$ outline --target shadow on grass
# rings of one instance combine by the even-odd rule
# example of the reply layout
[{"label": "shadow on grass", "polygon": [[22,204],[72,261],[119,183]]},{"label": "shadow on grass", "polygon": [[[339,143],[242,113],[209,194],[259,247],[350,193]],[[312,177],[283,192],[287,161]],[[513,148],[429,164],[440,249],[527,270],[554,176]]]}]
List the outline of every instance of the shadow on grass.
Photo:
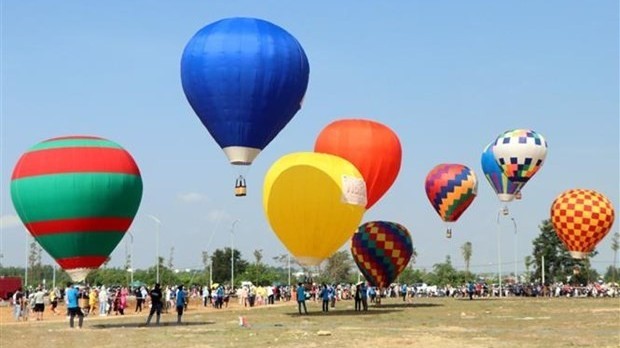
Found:
[{"label": "shadow on grass", "polygon": [[176,327],[197,326],[215,324],[215,321],[193,321],[191,322],[183,322],[182,324],[178,324],[175,322],[162,322],[158,325],[152,322],[148,326],[143,322],[117,323],[96,324],[88,327],[95,329],[127,328],[149,328],[170,327]]},{"label": "shadow on grass", "polygon": [[293,317],[316,317],[339,316],[353,316],[364,315],[362,316],[371,315],[379,315],[392,313],[396,312],[400,312],[402,310],[388,309],[382,309],[385,308],[389,308],[386,306],[382,306],[382,308],[371,308],[367,311],[356,311],[352,309],[346,309],[340,310],[336,309],[332,309],[328,312],[316,311],[309,311],[307,315],[305,314],[300,315],[298,312],[288,313],[283,314]]},{"label": "shadow on grass", "polygon": [[429,303],[396,303],[392,304],[383,304],[375,307],[373,307],[377,309],[386,308],[414,308],[435,307],[441,307],[445,306],[443,304]]}]

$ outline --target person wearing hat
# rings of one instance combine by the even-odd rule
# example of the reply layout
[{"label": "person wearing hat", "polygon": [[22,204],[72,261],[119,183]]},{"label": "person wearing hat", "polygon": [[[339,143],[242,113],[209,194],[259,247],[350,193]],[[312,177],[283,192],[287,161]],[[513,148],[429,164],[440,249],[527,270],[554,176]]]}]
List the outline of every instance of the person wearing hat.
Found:
[{"label": "person wearing hat", "polygon": [[151,307],[149,315],[146,322],[147,327],[149,325],[153,315],[156,313],[156,324],[158,325],[160,324],[160,320],[162,308],[162,293],[160,284],[156,283],[154,288],[149,293],[151,300]]}]

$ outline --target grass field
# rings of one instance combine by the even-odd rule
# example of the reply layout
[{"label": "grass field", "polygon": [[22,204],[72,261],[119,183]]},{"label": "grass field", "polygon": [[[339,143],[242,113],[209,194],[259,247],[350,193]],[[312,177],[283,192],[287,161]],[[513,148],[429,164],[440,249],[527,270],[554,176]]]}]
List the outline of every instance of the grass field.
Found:
[{"label": "grass field", "polygon": [[[235,304],[229,308],[220,310],[200,307],[194,302],[183,317],[184,325],[175,325],[176,314],[162,314],[162,325],[145,327],[146,313],[134,314],[132,307],[127,316],[87,317],[82,330],[70,329],[64,315],[54,316],[46,311],[44,321],[15,322],[5,307],[0,312],[0,347],[234,347],[395,347],[399,346],[438,347],[620,347],[620,298],[519,298],[487,299],[417,298],[411,304],[395,299],[384,300],[381,306],[371,305],[368,312],[354,312],[352,301],[341,301],[327,314],[323,314],[319,303],[308,302],[309,315],[299,316],[294,302],[246,309]],[[239,327],[239,316],[244,316],[251,327]]]}]

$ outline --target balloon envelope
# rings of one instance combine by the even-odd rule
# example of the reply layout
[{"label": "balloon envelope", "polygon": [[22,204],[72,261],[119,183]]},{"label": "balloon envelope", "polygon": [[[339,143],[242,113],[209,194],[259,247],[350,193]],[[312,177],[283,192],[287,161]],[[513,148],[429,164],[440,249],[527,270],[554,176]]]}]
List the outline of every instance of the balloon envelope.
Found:
[{"label": "balloon envelope", "polygon": [[573,258],[578,259],[582,259],[586,257],[605,236],[612,227],[615,217],[615,213],[614,208],[610,200],[602,194],[592,190],[582,189],[572,189],[564,192],[557,197],[552,204],[551,209],[551,220],[557,235],[565,245]]},{"label": "balloon envelope", "polygon": [[366,183],[368,200],[366,208],[370,209],[389,189],[398,175],[400,169],[402,154],[401,145],[396,133],[386,126],[376,121],[360,119],[343,119],[331,123],[324,128],[316,139],[314,150],[316,152],[332,154],[343,158],[355,165],[363,176]]},{"label": "balloon envelope", "polygon": [[183,89],[190,104],[203,124],[228,157],[232,164],[250,164],[262,149],[266,147],[293,117],[300,108],[308,84],[309,72],[308,60],[299,42],[281,27],[261,19],[249,18],[228,18],[209,24],[197,32],[186,45],[181,60],[181,77]]},{"label": "balloon envelope", "polygon": [[489,144],[484,150],[481,157],[481,163],[483,172],[487,180],[496,193],[501,202],[509,202],[516,198],[519,186],[508,179],[501,168],[498,164],[493,153],[491,144]]},{"label": "balloon envelope", "polygon": [[362,176],[354,165],[339,157],[327,154],[304,152],[285,155],[276,161],[267,172],[264,183],[263,194],[263,206],[271,228],[286,247],[304,265],[317,265],[338,250],[354,233],[365,211],[366,199],[366,190]]},{"label": "balloon envelope", "polygon": [[100,137],[69,136],[46,140],[34,146],[21,156],[14,169],[11,182],[11,195],[14,206],[21,220],[37,241],[75,281],[82,281],[91,269],[96,269],[106,261],[131,224],[140,204],[142,193],[142,182],[139,170],[132,156],[118,144]]},{"label": "balloon envelope", "polygon": [[385,221],[373,221],[362,224],[352,238],[351,251],[355,262],[364,276],[373,286],[382,287],[389,286],[405,268],[408,264],[413,252],[412,240],[408,230],[403,226],[397,223]]},{"label": "balloon envelope", "polygon": [[526,129],[517,129],[507,131],[497,137],[492,146],[493,153],[498,164],[509,180],[518,186],[517,191],[520,191],[523,186],[539,171],[543,164],[547,153],[547,143],[544,137],[540,134],[532,130]]},{"label": "balloon envelope", "polygon": [[458,164],[439,164],[432,169],[427,175],[425,183],[425,188],[427,196],[431,204],[444,222],[455,222],[473,201],[477,193],[477,180],[474,172],[464,165]]}]

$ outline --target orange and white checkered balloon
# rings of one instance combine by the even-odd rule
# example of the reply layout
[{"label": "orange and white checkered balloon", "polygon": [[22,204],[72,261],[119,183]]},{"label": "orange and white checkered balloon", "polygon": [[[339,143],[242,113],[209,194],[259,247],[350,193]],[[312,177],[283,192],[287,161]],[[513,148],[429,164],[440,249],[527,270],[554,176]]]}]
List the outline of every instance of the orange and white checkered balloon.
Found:
[{"label": "orange and white checkered balloon", "polygon": [[614,207],[608,198],[602,194],[592,190],[582,189],[572,189],[564,192],[555,199],[551,207],[551,221],[558,236],[565,245],[573,258],[578,259],[582,259],[586,257],[605,236],[610,230],[613,224],[615,217]]}]

